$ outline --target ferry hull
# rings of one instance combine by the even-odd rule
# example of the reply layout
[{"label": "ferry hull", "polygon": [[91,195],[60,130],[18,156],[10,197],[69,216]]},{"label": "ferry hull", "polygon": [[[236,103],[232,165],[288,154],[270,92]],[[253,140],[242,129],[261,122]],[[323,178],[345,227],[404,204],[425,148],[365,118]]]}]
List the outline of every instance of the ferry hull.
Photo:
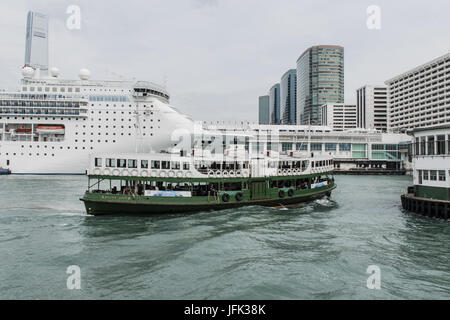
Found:
[{"label": "ferry hull", "polygon": [[208,203],[173,203],[153,202],[149,203],[134,201],[127,201],[129,202],[102,200],[100,194],[98,199],[89,198],[85,197],[80,199],[85,205],[87,213],[91,215],[142,215],[201,212],[202,211],[221,210],[246,206],[255,205],[271,207],[278,207],[291,206],[310,201],[331,195],[332,190],[336,188],[336,184],[331,184],[316,190],[309,190],[308,193],[282,198],[272,199],[262,199],[237,202],[217,202],[213,200]]}]

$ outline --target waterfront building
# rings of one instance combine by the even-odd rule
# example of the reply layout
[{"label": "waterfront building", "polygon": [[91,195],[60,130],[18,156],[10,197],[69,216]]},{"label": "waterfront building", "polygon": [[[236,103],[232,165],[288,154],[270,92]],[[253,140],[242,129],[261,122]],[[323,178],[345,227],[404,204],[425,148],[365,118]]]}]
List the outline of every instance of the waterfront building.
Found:
[{"label": "waterfront building", "polygon": [[357,128],[357,119],[356,105],[342,104],[324,104],[321,108],[322,125],[330,127],[335,131],[345,131],[355,129]]},{"label": "waterfront building", "polygon": [[260,96],[259,99],[259,124],[269,124],[270,122],[270,117],[269,96],[267,95],[263,96]]},{"label": "waterfront building", "polygon": [[450,123],[450,52],[440,57],[415,68],[399,75],[385,82],[388,87],[388,125],[390,129],[400,131],[439,125]]},{"label": "waterfront building", "polygon": [[25,65],[31,67],[35,69],[39,69],[44,71],[48,70],[48,16],[37,12],[33,12],[29,11],[27,18],[26,40],[25,59]]},{"label": "waterfront building", "polygon": [[290,69],[282,76],[280,84],[280,99],[281,121],[282,124],[296,124],[296,69]]},{"label": "waterfront building", "polygon": [[340,46],[323,45],[314,46],[306,50],[297,60],[297,124],[304,124],[319,125],[321,122],[321,106],[326,103],[344,103],[344,48]]},{"label": "waterfront building", "polygon": [[385,132],[387,131],[387,87],[383,85],[365,85],[357,90],[357,128],[373,129]]},{"label": "waterfront building", "polygon": [[409,188],[408,193],[402,196],[402,204],[405,209],[426,215],[448,219],[450,212],[450,124],[445,125],[416,129],[411,132],[414,138],[411,146],[412,156],[413,178],[414,187]]},{"label": "waterfront building", "polygon": [[228,124],[220,123],[210,124],[204,123],[204,128],[212,132],[222,132],[227,138],[226,146],[235,143],[236,139],[244,139],[247,150],[252,154],[257,153],[277,152],[283,155],[294,153],[304,156],[313,153],[318,156],[331,155],[334,159],[334,165],[336,172],[359,172],[364,171],[368,173],[375,172],[388,172],[405,173],[405,171],[410,170],[409,153],[408,147],[412,140],[411,136],[401,133],[386,133],[370,130],[359,129],[346,131],[334,131],[327,126],[291,125],[262,125],[246,123],[232,123]]},{"label": "waterfront building", "polygon": [[269,103],[270,119],[270,123],[273,124],[279,124],[281,123],[280,112],[280,85],[281,84],[277,83],[270,88],[269,95]]}]

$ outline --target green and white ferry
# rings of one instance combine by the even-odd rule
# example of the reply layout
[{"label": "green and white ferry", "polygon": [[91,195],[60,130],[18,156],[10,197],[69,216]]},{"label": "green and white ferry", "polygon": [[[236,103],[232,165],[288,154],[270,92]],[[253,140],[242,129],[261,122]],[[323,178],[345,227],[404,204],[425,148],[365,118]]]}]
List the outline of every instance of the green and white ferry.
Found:
[{"label": "green and white ferry", "polygon": [[244,151],[237,149],[223,157],[184,155],[180,152],[174,153],[143,153],[92,155],[88,172],[88,189],[80,200],[84,202],[87,213],[92,215],[127,214],[145,215],[150,214],[184,213],[232,208],[253,205],[276,207],[290,206],[331,195],[332,190],[336,188],[333,176],[333,159],[329,157],[312,157],[307,159],[298,157],[293,153],[283,156],[269,152],[254,158],[248,158],[248,154],[243,156]]},{"label": "green and white ferry", "polygon": [[413,179],[414,185],[409,187],[407,193],[401,196],[402,206],[406,210],[421,214],[426,216],[448,220],[450,217],[450,124],[446,124],[437,126],[414,129],[411,133],[415,140],[411,145],[411,149],[413,172]]}]

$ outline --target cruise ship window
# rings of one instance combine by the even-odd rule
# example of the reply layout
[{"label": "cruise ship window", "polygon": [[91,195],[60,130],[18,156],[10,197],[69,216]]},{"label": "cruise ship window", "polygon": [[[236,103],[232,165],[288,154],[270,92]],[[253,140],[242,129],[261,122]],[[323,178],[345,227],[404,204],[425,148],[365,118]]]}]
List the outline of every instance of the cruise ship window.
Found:
[{"label": "cruise ship window", "polygon": [[189,163],[188,162],[184,162],[183,165],[183,170],[189,170]]},{"label": "cruise ship window", "polygon": [[143,169],[147,169],[148,167],[148,160],[141,160],[141,168]]}]

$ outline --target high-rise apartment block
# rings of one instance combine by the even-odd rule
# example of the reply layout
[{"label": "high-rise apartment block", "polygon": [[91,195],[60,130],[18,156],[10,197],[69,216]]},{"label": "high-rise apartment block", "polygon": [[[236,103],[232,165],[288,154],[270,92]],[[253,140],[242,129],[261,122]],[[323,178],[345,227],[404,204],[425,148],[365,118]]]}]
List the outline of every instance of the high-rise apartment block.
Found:
[{"label": "high-rise apartment block", "polygon": [[450,53],[442,56],[395,77],[385,82],[388,87],[388,124],[389,128],[395,131],[401,131],[450,123]]}]

